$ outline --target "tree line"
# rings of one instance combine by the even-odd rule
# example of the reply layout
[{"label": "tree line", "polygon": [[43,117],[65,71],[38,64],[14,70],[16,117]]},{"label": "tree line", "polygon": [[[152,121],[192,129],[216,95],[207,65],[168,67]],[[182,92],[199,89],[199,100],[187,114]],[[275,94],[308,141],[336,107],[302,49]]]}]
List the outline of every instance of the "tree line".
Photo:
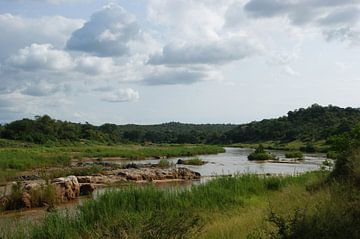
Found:
[{"label": "tree line", "polygon": [[201,143],[214,144],[224,144],[254,142],[260,142],[270,140],[286,141],[298,140],[309,142],[319,140],[327,140],[329,137],[347,132],[354,128],[360,121],[360,110],[356,108],[344,108],[333,106],[322,106],[315,104],[307,108],[301,108],[293,111],[289,111],[287,115],[274,119],[267,119],[239,125],[229,124],[185,124],[177,122],[173,122],[153,125],[140,125],[130,124],[126,125],[104,124],[100,126],[96,126],[88,123],[75,123],[53,119],[47,115],[41,116],[37,116],[33,119],[27,119],[17,120],[7,124],[0,126],[0,137],[6,139],[18,140],[35,143],[42,144],[49,142],[62,142],[67,141],[72,142],[81,140],[85,140],[108,143],[124,143],[129,142],[142,143],[146,142],[159,143],[190,143],[197,144]]}]

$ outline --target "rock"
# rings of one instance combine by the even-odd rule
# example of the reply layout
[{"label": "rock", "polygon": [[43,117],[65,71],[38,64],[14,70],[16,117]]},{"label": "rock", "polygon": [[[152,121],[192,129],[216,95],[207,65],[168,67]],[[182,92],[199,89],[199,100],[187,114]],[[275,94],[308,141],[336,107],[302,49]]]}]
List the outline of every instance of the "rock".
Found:
[{"label": "rock", "polygon": [[130,164],[127,164],[122,168],[127,169],[137,169],[140,167],[138,165],[133,163],[128,163]]},{"label": "rock", "polygon": [[69,176],[67,177],[57,178],[52,181],[52,184],[56,186],[58,194],[59,193],[60,200],[70,200],[74,199],[78,196],[80,195],[80,185],[78,181],[76,176]]},{"label": "rock", "polygon": [[177,164],[183,164],[184,162],[182,159],[178,159]]},{"label": "rock", "polygon": [[80,195],[89,195],[95,190],[95,186],[93,184],[87,183],[85,184],[81,184],[80,187]]},{"label": "rock", "polygon": [[4,197],[0,197],[0,208],[5,208],[7,205],[9,201],[9,198],[6,196],[2,196]]},{"label": "rock", "polygon": [[31,201],[32,203],[31,199],[31,195],[27,192],[23,192],[22,197],[22,201],[26,208],[31,208]]},{"label": "rock", "polygon": [[188,180],[191,179],[199,179],[201,175],[200,174],[200,173],[192,171],[186,168],[177,168],[176,170],[179,177],[179,178]]},{"label": "rock", "polygon": [[77,179],[79,183],[91,183],[92,177],[93,176],[77,176]]},{"label": "rock", "polygon": [[24,188],[26,191],[29,191],[38,189],[42,186],[38,183],[34,182],[27,182],[29,183],[25,183]]}]

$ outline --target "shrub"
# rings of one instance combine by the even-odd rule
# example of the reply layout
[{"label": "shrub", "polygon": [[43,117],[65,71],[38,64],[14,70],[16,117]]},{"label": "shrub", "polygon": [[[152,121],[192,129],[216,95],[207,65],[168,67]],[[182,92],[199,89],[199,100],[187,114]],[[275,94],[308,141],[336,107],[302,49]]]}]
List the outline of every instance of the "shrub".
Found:
[{"label": "shrub", "polygon": [[167,168],[171,166],[171,162],[170,164],[169,160],[165,159],[161,159],[157,165],[159,166],[157,167],[163,168]]},{"label": "shrub", "polygon": [[265,151],[263,146],[261,145],[259,145],[257,149],[252,153],[248,155],[248,160],[274,160],[277,158],[274,155]]},{"label": "shrub", "polygon": [[292,152],[287,152],[285,155],[286,158],[292,158],[303,159],[304,157],[303,153],[298,151],[290,151]]},{"label": "shrub", "polygon": [[204,165],[205,163],[205,161],[204,161],[198,157],[194,157],[194,158],[186,160],[180,160],[179,159],[178,164],[191,165]]}]

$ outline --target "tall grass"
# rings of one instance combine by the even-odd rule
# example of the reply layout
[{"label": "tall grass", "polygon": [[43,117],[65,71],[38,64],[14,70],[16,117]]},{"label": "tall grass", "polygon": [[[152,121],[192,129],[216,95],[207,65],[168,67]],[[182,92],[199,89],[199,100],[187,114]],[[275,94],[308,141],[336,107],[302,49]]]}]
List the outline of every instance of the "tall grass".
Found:
[{"label": "tall grass", "polygon": [[[265,195],[269,192],[280,189],[287,185],[303,183],[304,179],[300,177],[267,177],[252,175],[241,175],[234,177],[223,177],[215,179],[205,184],[194,186],[189,190],[163,190],[152,187],[126,188],[107,192],[97,200],[89,200],[79,207],[76,215],[70,215],[59,213],[49,214],[42,223],[33,227],[28,226],[26,230],[21,226],[20,231],[28,231],[28,238],[164,238],[179,238],[196,237],[207,219],[215,213],[236,210],[249,204],[253,196]],[[13,236],[18,235],[14,232]]]}]

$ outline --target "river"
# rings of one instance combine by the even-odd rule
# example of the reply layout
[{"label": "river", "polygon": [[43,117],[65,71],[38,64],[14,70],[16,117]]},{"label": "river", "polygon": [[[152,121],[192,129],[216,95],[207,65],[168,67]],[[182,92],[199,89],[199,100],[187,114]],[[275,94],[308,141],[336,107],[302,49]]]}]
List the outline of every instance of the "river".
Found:
[{"label": "river", "polygon": [[[273,162],[248,161],[247,157],[254,149],[234,148],[226,147],[224,153],[222,153],[211,155],[201,155],[198,157],[207,162],[206,164],[198,166],[186,165],[176,165],[176,167],[185,167],[200,173],[202,177],[201,181],[170,183],[162,183],[156,184],[157,187],[174,188],[172,187],[180,188],[178,187],[184,188],[191,187],[192,184],[197,184],[205,182],[215,176],[240,174],[243,173],[269,174],[280,175],[291,175],[311,171],[318,170],[327,157],[323,154],[304,154],[304,160],[291,161],[285,158],[285,151],[270,151],[279,158],[279,161]],[[0,224],[10,221],[15,224],[20,221],[35,220],[42,218],[45,214],[45,209],[33,209],[31,210],[27,210],[15,212],[7,212],[0,214]],[[76,200],[59,206],[59,210],[72,209],[77,205],[81,204],[84,200],[88,200],[90,197],[81,197]],[[126,160],[118,161],[115,163],[123,164],[132,163],[141,164],[158,163],[159,159],[152,159],[150,160]],[[102,194],[106,191],[113,188],[102,188],[95,191],[92,196],[94,198]],[[175,165],[178,159],[188,159],[193,157],[176,157],[167,159]]]}]

